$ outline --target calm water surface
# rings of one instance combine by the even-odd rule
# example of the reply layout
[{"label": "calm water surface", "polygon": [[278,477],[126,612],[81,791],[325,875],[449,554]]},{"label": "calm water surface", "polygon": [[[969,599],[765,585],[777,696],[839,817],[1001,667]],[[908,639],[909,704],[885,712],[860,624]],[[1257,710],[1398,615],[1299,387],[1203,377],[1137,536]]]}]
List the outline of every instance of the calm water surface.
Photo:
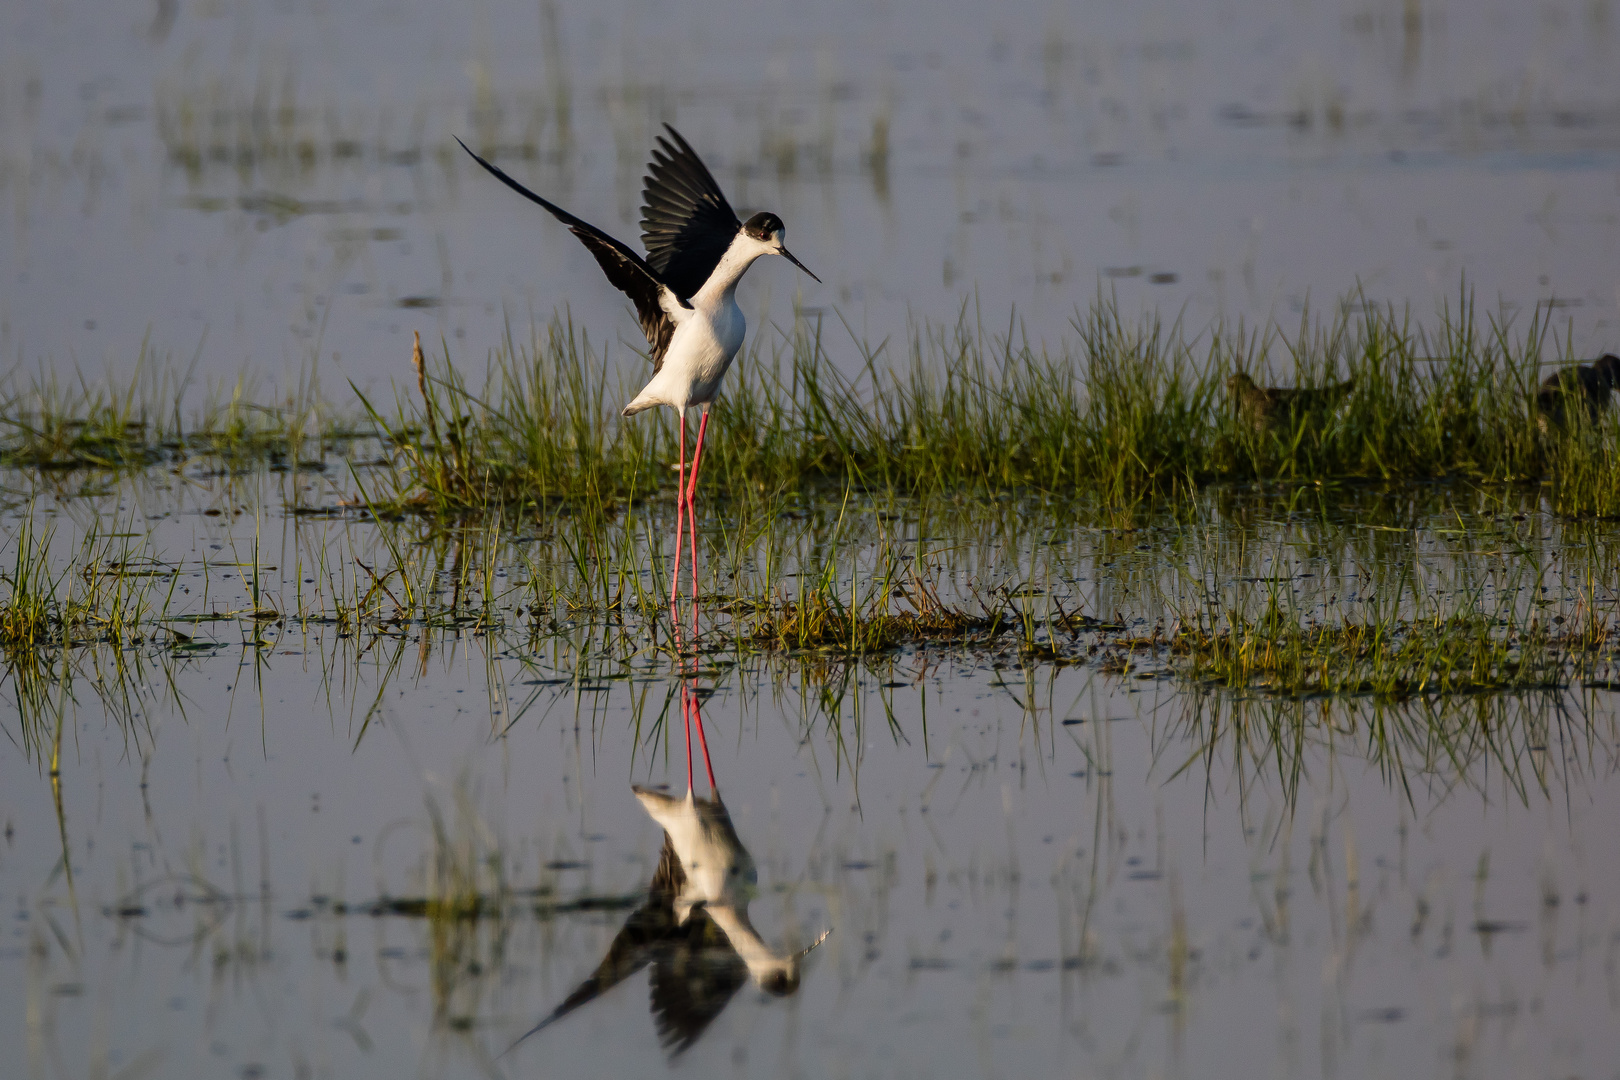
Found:
[{"label": "calm water surface", "polygon": [[1521,321],[1549,302],[1578,353],[1613,348],[1620,235],[1620,68],[1612,6],[1587,0],[1469,5],[1405,2],[1064,5],[688,2],[276,5],[164,1],[111,18],[93,4],[10,5],[0,17],[0,353],[11,363],[128,371],[143,343],[184,370],[197,355],[196,387],[246,374],[264,390],[317,357],[329,387],[384,385],[406,367],[411,330],[445,337],[461,362],[477,365],[513,322],[568,308],[602,341],[641,347],[623,304],[573,237],[481,173],[452,143],[457,134],[584,218],[633,239],[643,170],[658,124],[674,120],[708,160],[738,207],[777,210],[822,288],[775,264],[750,274],[742,297],[755,327],[786,323],[794,305],[837,311],[874,344],[915,320],[954,321],[964,304],[998,328],[1015,307],[1034,340],[1056,341],[1100,289],[1197,332],[1215,319],[1294,326],[1307,305],[1327,315],[1352,290],[1428,317],[1467,283],[1484,311]]},{"label": "calm water surface", "polygon": [[[1610,1075],[1620,1000],[1620,890],[1610,825],[1620,807],[1613,655],[1559,691],[1380,701],[1355,697],[1295,702],[1209,691],[1178,676],[1165,650],[1146,650],[1122,673],[1103,651],[1076,664],[1021,660],[1014,649],[924,647],[862,661],[713,650],[676,661],[662,622],[603,623],[534,607],[523,585],[548,541],[519,537],[489,569],[498,602],[462,628],[251,619],[254,608],[312,612],[390,556],[374,525],[285,514],[286,478],[212,477],[197,470],[64,497],[33,490],[33,521],[50,524],[61,565],[90,525],[133,535],[124,564],[161,566],[172,619],[141,646],[81,650],[44,682],[8,669],[0,767],[0,1024],[18,1076],[628,1075],[675,1071],[759,1075]],[[1077,527],[1071,511],[941,515],[860,513],[852,545],[881,529],[942,565],[941,580],[1017,583],[1078,610],[1120,613],[1145,635],[1180,582],[1274,583],[1345,618],[1380,601],[1410,605],[1466,589],[1554,620],[1615,602],[1614,533],[1560,525],[1525,505],[1443,490],[1425,497],[1343,492],[1344,515],[1263,497],[1212,497],[1194,519],[1119,530]],[[635,783],[685,792],[682,687],[696,687],[717,782],[758,882],[730,896],[770,953],[784,957],[833,931],[804,961],[795,993],[767,994],[732,951],[674,949],[501,1056],[590,976],[647,896],[663,837],[631,791]],[[453,570],[458,549],[404,524],[388,535],[410,557]],[[317,477],[302,496],[328,502],[347,485]],[[21,506],[5,522],[13,562]],[[59,789],[49,772],[59,722]]]},{"label": "calm water surface", "polygon": [[[867,661],[716,650],[675,658],[663,624],[585,616],[524,592],[533,564],[567,559],[546,521],[470,572],[458,540],[345,516],[294,516],[288,477],[186,468],[123,480],[6,475],[0,565],[12,567],[28,520],[65,588],[84,569],[80,541],[157,587],[174,620],[124,648],[90,647],[0,679],[0,1074],[33,1077],[751,1076],[1615,1076],[1620,1052],[1620,883],[1615,675],[1586,671],[1556,692],[1282,703],[1190,684],[1163,648],[1056,664],[1003,649],[917,648]],[[0,354],[22,374],[130,373],[142,352],[183,376],[194,403],[243,377],[265,399],[312,367],[334,399],[405,376],[413,330],[474,370],[507,331],[564,309],[629,366],[635,326],[580,245],[463,159],[455,134],[585,218],[631,239],[650,139],[666,119],[688,134],[739,206],[777,210],[822,288],[778,264],[756,268],[741,292],[756,334],[819,310],[875,343],[922,321],[1022,319],[1032,340],[1056,341],[1099,290],[1188,328],[1331,313],[1351,290],[1427,314],[1472,287],[1484,315],[1517,321],[1550,304],[1573,352],[1612,350],[1620,285],[1620,80],[1614,11],[1604,2],[1050,5],[671,2],[281,5],[162,1],[115,12],[84,3],[6,5],[0,20]],[[855,550],[895,542],[938,564],[951,596],[998,586],[1152,633],[1193,581],[1252,598],[1279,584],[1322,617],[1360,617],[1366,605],[1473,595],[1556,619],[1615,611],[1617,535],[1544,516],[1533,491],[1490,497],[1447,491],[1213,496],[1192,520],[1150,519],[1127,531],[1069,507],[856,508]],[[808,947],[795,993],[775,994],[713,936],[666,937],[650,964],[507,1052],[597,969],[626,923],[647,913],[664,837],[631,785],[686,787],[681,702],[696,685],[719,789],[758,882],[727,897],[774,957]],[[403,558],[497,598],[458,627],[327,618]],[[336,461],[301,492],[302,505],[334,507],[355,485]],[[808,510],[794,556],[810,568],[839,506]]]}]

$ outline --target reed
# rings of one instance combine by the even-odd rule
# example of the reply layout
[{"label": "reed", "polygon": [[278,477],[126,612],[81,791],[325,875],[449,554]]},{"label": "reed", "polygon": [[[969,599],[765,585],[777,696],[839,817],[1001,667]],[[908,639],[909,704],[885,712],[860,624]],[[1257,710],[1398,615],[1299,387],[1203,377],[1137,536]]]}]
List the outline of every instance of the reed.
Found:
[{"label": "reed", "polygon": [[[1216,327],[1195,336],[1151,318],[1132,322],[1107,298],[1078,313],[1057,343],[1031,343],[1015,317],[997,330],[965,306],[955,324],[913,327],[903,340],[872,343],[815,319],[757,330],[714,408],[701,497],[726,514],[748,502],[855,490],[906,498],[1011,493],[1082,500],[1125,515],[1155,503],[1177,506],[1211,483],[1451,480],[1474,484],[1554,484],[1554,507],[1564,515],[1604,517],[1620,513],[1620,427],[1611,418],[1548,428],[1534,410],[1540,364],[1554,344],[1539,312],[1520,331],[1479,316],[1466,293],[1425,327],[1404,311],[1351,298],[1326,319],[1306,314],[1295,332]],[[394,461],[370,480],[365,496],[380,514],[416,513],[443,520],[499,512],[512,521],[559,503],[612,515],[637,502],[672,499],[676,427],[667,409],[626,420],[618,411],[647,373],[639,357],[615,363],[565,314],[519,337],[509,326],[503,343],[477,371],[440,348],[417,351],[389,400],[354,393],[359,410],[331,406],[311,370],[276,404],[258,404],[249,381],[209,391],[201,407],[183,408],[190,385],[142,352],[128,381],[9,376],[0,383],[0,464],[41,469],[126,469],[212,455],[233,468],[321,466],[333,455],[363,458],[380,442]],[[1261,383],[1310,388],[1348,385],[1316,409],[1288,410],[1259,425],[1235,403],[1226,380],[1241,371]]]},{"label": "reed", "polygon": [[0,378],[0,466],[55,471],[77,470],[124,471],[176,464],[197,457],[216,459],[230,469],[264,465],[294,469],[320,463],[335,452],[367,454],[371,431],[355,427],[352,408],[347,416],[326,402],[316,369],[306,366],[279,401],[262,401],[258,385],[245,375],[221,386],[194,386],[192,376],[156,357],[144,342],[127,377],[94,378],[79,370],[65,377],[53,369],[27,376],[15,369]]},{"label": "reed", "polygon": [[[1409,312],[1349,302],[1325,323],[1307,315],[1294,335],[1215,328],[1197,338],[1152,319],[1131,323],[1106,299],[1074,318],[1072,335],[1052,347],[1027,341],[1016,320],[995,332],[965,311],[953,326],[915,328],[904,344],[831,341],[819,320],[756,334],[713,410],[713,436],[705,455],[704,496],[725,502],[751,495],[854,488],[906,496],[1013,491],[1087,498],[1119,511],[1219,482],[1454,479],[1477,483],[1527,483],[1551,475],[1559,480],[1563,513],[1609,514],[1602,492],[1616,453],[1616,429],[1541,432],[1532,404],[1548,328],[1538,314],[1520,333],[1479,319],[1467,294],[1430,328],[1416,326]],[[559,318],[519,343],[510,333],[475,385],[444,349],[382,409],[364,401],[371,419],[402,451],[402,468],[387,507],[454,516],[503,505],[592,500],[604,506],[673,492],[674,422],[661,414],[624,420],[618,410],[644,371],[617,369],[568,318]],[[1348,381],[1353,389],[1333,406],[1257,427],[1236,410],[1225,381],[1237,371],[1308,388]]]}]

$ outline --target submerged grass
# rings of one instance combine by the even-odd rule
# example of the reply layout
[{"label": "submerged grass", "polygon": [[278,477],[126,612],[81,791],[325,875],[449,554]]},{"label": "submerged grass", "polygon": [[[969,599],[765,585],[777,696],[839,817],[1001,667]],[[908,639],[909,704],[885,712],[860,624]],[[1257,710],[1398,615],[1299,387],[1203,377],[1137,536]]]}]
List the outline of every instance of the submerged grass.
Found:
[{"label": "submerged grass", "polygon": [[346,447],[370,435],[326,402],[314,369],[306,369],[283,399],[275,404],[255,401],[256,386],[244,376],[229,385],[201,389],[202,403],[194,408],[184,404],[193,390],[192,379],[154,360],[144,344],[128,378],[94,380],[79,372],[65,380],[52,370],[27,378],[15,369],[0,379],[0,466],[49,470],[88,469],[123,470],[175,464],[197,456],[213,457],[232,467],[265,464],[294,469],[318,463],[340,445]]},{"label": "submerged grass", "polygon": [[[1550,332],[1538,311],[1520,335],[1489,319],[1484,332],[1467,294],[1430,329],[1415,325],[1409,313],[1360,301],[1342,304],[1327,323],[1305,315],[1297,333],[1212,330],[1194,339],[1151,318],[1132,325],[1106,300],[1073,319],[1073,335],[1054,347],[1029,343],[1014,320],[999,334],[965,315],[953,327],[916,329],[906,343],[829,345],[820,323],[797,322],[788,333],[757,333],[716,404],[704,461],[704,493],[730,500],[844,486],[909,496],[1016,490],[1085,497],[1122,510],[1157,496],[1184,495],[1210,482],[1458,479],[1486,483],[1525,483],[1552,476],[1561,514],[1606,516],[1620,511],[1620,440],[1613,422],[1542,432],[1532,402]],[[364,401],[371,418],[400,449],[402,466],[381,505],[454,516],[506,505],[582,500],[605,506],[672,490],[675,427],[663,412],[626,421],[618,413],[640,371],[619,378],[587,335],[563,318],[519,343],[510,332],[476,386],[444,350],[431,360],[418,356],[418,378],[400,386],[392,406]],[[1235,409],[1225,382],[1235,371],[1303,387],[1352,384],[1342,403],[1258,426]]]},{"label": "submerged grass", "polygon": [[[136,738],[151,687],[181,689],[192,664],[232,664],[237,694],[251,701],[284,654],[314,657],[336,717],[347,711],[356,746],[405,682],[428,674],[430,657],[477,657],[490,667],[490,736],[560,711],[606,723],[632,706],[639,745],[669,734],[672,688],[679,679],[772,693],[835,739],[839,762],[856,769],[863,740],[851,712],[881,706],[897,739],[913,737],[874,688],[916,684],[944,664],[1055,682],[1063,671],[1132,687],[1137,679],[1176,679],[1175,700],[1215,701],[1223,740],[1241,715],[1246,738],[1297,746],[1375,721],[1413,755],[1511,734],[1521,712],[1475,702],[1530,701],[1533,709],[1564,708],[1585,687],[1605,683],[1615,661],[1613,529],[1558,521],[1534,508],[1539,492],[1451,487],[1308,488],[1307,497],[1262,491],[1199,493],[1192,517],[1165,515],[1132,528],[1082,528],[1073,503],[1008,498],[895,500],[850,489],[845,499],[738,498],[703,536],[704,584],[692,636],[674,632],[658,571],[669,515],[630,499],[613,514],[587,501],[556,500],[537,514],[446,523],[426,516],[289,518],[275,554],[262,550],[253,518],[203,518],[177,559],[120,521],[81,538],[61,505],[17,515],[0,590],[0,688],[15,698],[22,746],[43,760],[78,691],[91,690]],[[430,806],[436,853],[461,852],[425,863],[421,893],[389,901],[391,912],[427,918],[446,957],[467,956],[459,927],[484,920],[512,886],[475,856],[491,846]],[[1478,714],[1496,728],[1476,733],[1461,716]],[[1034,710],[1033,690],[1007,691]],[[387,472],[356,468],[356,482]]]}]

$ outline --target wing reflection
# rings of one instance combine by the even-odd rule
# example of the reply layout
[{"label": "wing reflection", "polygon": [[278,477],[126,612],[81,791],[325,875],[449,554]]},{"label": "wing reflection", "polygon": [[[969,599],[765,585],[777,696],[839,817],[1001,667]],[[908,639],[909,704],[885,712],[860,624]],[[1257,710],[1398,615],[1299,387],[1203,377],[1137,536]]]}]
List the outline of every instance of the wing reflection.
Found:
[{"label": "wing reflection", "polygon": [[673,1056],[691,1046],[747,980],[748,968],[725,934],[703,908],[688,911],[684,921],[676,916],[677,906],[689,880],[668,834],[645,902],[626,920],[597,969],[545,1018],[521,1038],[518,1043],[564,1017],[650,965],[651,1007],[660,1041]]},{"label": "wing reflection", "polygon": [[[645,967],[650,967],[650,1007],[661,1044],[672,1059],[693,1045],[747,981],[774,996],[792,995],[800,985],[802,957],[828,936],[797,952],[774,949],[761,938],[748,917],[748,904],[757,891],[757,868],[738,837],[718,792],[699,799],[690,787],[681,798],[638,786],[632,789],[645,810],[665,830],[661,855],[644,903],[628,918],[595,971],[512,1047],[610,990]],[[683,687],[690,719],[701,725],[695,688]]]}]

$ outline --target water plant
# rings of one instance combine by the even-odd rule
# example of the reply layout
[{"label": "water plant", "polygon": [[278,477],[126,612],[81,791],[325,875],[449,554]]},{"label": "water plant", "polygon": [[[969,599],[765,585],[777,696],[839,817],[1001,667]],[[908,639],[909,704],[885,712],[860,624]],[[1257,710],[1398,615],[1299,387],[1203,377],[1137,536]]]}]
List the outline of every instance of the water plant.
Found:
[{"label": "water plant", "polygon": [[[1075,316],[1072,336],[1053,346],[1027,341],[1015,319],[998,332],[966,312],[952,327],[915,327],[904,343],[831,342],[822,321],[803,321],[755,340],[713,413],[718,431],[705,465],[717,498],[854,487],[909,496],[1010,490],[1089,497],[1120,511],[1166,495],[1176,500],[1211,482],[1454,479],[1477,483],[1528,483],[1550,474],[1562,477],[1559,508],[1569,514],[1605,514],[1589,463],[1614,456],[1614,428],[1544,434],[1531,407],[1548,328],[1539,313],[1516,335],[1507,324],[1480,320],[1467,293],[1426,330],[1407,312],[1363,302],[1347,303],[1326,323],[1305,315],[1295,335],[1214,328],[1196,338],[1151,319],[1132,324],[1106,299]],[[418,378],[400,386],[390,411],[365,401],[370,418],[402,452],[397,486],[381,500],[389,507],[453,516],[501,505],[592,499],[605,506],[668,492],[662,463],[674,454],[671,423],[621,424],[617,415],[630,381],[565,317],[518,341],[510,331],[476,386],[445,350],[420,362]],[[1225,384],[1234,372],[1269,380],[1277,356],[1286,360],[1279,377],[1303,387],[1349,384],[1328,409],[1289,412],[1280,424],[1256,425],[1239,410]]]},{"label": "water plant", "polygon": [[[707,496],[728,506],[845,490],[910,497],[1010,492],[1085,499],[1119,515],[1168,499],[1171,506],[1213,483],[1458,481],[1475,484],[1553,484],[1555,510],[1574,517],[1620,513],[1620,427],[1609,418],[1541,430],[1533,404],[1539,370],[1551,345],[1546,319],[1534,313],[1522,329],[1478,315],[1467,292],[1426,327],[1404,311],[1351,298],[1326,319],[1306,314],[1295,332],[1214,327],[1196,336],[1151,318],[1131,322],[1105,297],[1075,315],[1070,333],[1054,344],[1030,342],[1015,316],[997,330],[965,305],[955,324],[914,326],[903,340],[863,341],[847,328],[808,318],[755,336],[713,412],[714,436],[705,458]],[[520,336],[512,327],[476,375],[445,346],[416,351],[389,401],[355,391],[358,413],[329,404],[312,369],[278,405],[257,405],[248,381],[210,392],[201,408],[182,408],[190,384],[143,353],[130,380],[60,382],[50,375],[0,382],[0,464],[55,470],[129,468],[212,455],[233,469],[261,462],[287,469],[326,466],[332,454],[367,461],[380,439],[392,466],[373,474],[363,495],[379,514],[418,513],[441,519],[499,511],[514,522],[561,502],[612,515],[635,503],[670,498],[675,431],[668,416],[625,424],[618,411],[644,373],[640,357],[612,358],[565,314]],[[1300,387],[1350,386],[1328,408],[1290,411],[1276,423],[1254,424],[1226,385],[1235,374]]]},{"label": "water plant", "polygon": [[263,401],[257,383],[244,375],[222,386],[195,386],[190,371],[184,372],[151,353],[144,342],[127,377],[95,379],[80,371],[66,379],[55,370],[43,370],[29,378],[16,368],[0,378],[0,466],[55,471],[128,470],[175,464],[197,457],[215,458],[229,469],[263,465],[286,470],[320,466],[335,451],[364,455],[369,434],[325,400],[317,369],[306,366],[279,401]]}]

